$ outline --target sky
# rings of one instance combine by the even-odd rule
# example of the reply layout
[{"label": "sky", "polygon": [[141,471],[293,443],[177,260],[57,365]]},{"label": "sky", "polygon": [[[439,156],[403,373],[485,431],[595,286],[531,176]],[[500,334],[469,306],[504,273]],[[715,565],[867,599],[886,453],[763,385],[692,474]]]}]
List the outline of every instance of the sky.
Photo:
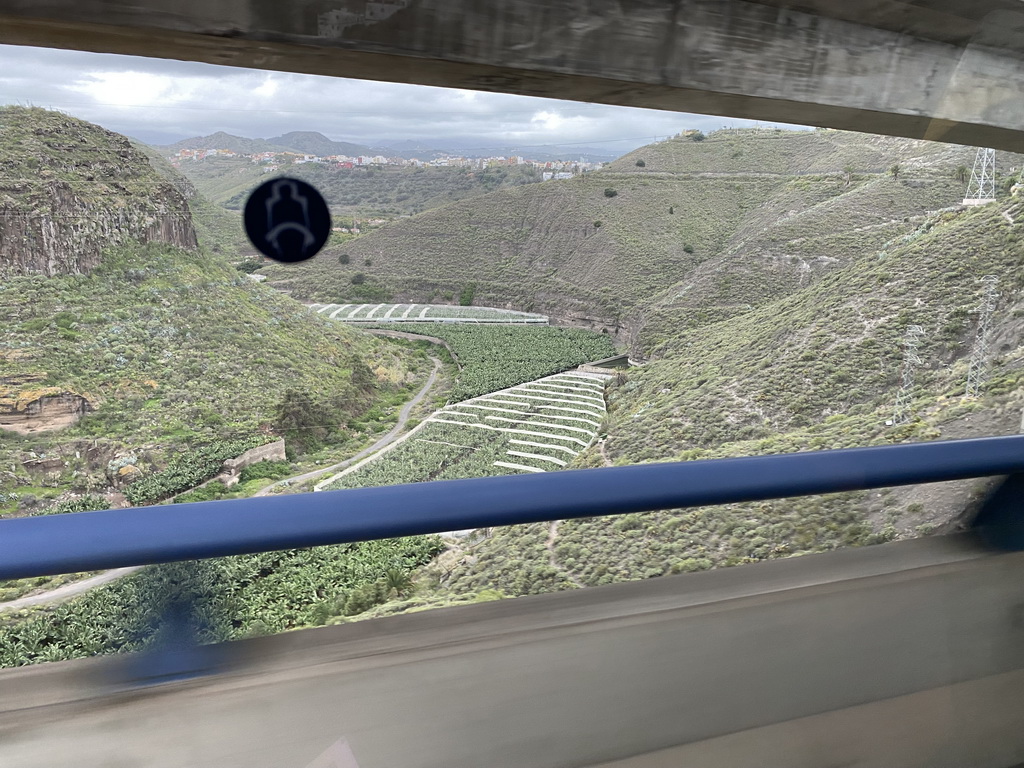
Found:
[{"label": "sky", "polygon": [[747,120],[412,85],[246,69],[160,59],[16,46],[0,46],[0,104],[18,104],[57,109],[151,144],[164,144],[221,131],[251,138],[267,138],[295,130],[318,131],[335,140],[375,145],[387,140],[412,140],[426,144],[456,137],[472,149],[561,145],[597,147],[619,154],[690,128],[706,132],[727,126],[776,125]]}]

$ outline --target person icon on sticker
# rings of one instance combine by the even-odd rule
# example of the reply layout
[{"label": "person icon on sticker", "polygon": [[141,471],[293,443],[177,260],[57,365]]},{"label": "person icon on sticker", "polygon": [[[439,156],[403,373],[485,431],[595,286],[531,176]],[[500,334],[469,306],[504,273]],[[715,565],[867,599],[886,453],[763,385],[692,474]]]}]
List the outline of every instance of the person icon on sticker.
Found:
[{"label": "person icon on sticker", "polygon": [[245,206],[244,219],[246,232],[253,245],[263,254],[278,261],[287,262],[305,261],[319,252],[329,237],[331,223],[329,210],[322,196],[311,185],[298,179],[283,177],[268,181],[252,192]]}]

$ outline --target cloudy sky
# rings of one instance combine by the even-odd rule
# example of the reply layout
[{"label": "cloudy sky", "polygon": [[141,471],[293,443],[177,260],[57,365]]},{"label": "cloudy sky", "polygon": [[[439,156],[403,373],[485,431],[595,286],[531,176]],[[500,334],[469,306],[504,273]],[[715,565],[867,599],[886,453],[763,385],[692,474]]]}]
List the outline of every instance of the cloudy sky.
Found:
[{"label": "cloudy sky", "polygon": [[479,92],[255,70],[146,58],[0,45],[0,103],[31,105],[57,109],[150,143],[171,143],[180,139],[222,131],[241,136],[266,138],[294,130],[317,130],[333,139],[373,145],[384,140],[414,140],[428,145],[440,139],[463,138],[465,148],[554,145],[595,146],[619,153],[693,127],[708,131],[725,126],[754,125],[753,121]]}]

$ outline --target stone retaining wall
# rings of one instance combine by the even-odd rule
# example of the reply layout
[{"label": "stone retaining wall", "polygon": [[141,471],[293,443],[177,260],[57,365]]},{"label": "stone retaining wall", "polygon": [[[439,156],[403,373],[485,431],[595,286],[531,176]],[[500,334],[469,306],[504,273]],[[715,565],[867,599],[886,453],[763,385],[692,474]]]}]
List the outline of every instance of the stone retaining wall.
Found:
[{"label": "stone retaining wall", "polygon": [[264,460],[275,461],[286,461],[285,442],[282,438],[278,440],[250,449],[239,456],[225,461],[220,474],[216,477],[228,487],[238,483],[240,472],[246,467]]}]

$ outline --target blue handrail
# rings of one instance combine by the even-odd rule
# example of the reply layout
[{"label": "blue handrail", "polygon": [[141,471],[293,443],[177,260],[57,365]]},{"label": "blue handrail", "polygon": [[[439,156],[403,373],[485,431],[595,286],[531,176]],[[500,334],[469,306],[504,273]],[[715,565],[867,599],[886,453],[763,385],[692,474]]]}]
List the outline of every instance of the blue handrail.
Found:
[{"label": "blue handrail", "polygon": [[164,562],[505,525],[747,501],[1024,472],[1024,435],[838,450],[519,475],[282,496],[88,512],[0,521],[0,580]]}]

